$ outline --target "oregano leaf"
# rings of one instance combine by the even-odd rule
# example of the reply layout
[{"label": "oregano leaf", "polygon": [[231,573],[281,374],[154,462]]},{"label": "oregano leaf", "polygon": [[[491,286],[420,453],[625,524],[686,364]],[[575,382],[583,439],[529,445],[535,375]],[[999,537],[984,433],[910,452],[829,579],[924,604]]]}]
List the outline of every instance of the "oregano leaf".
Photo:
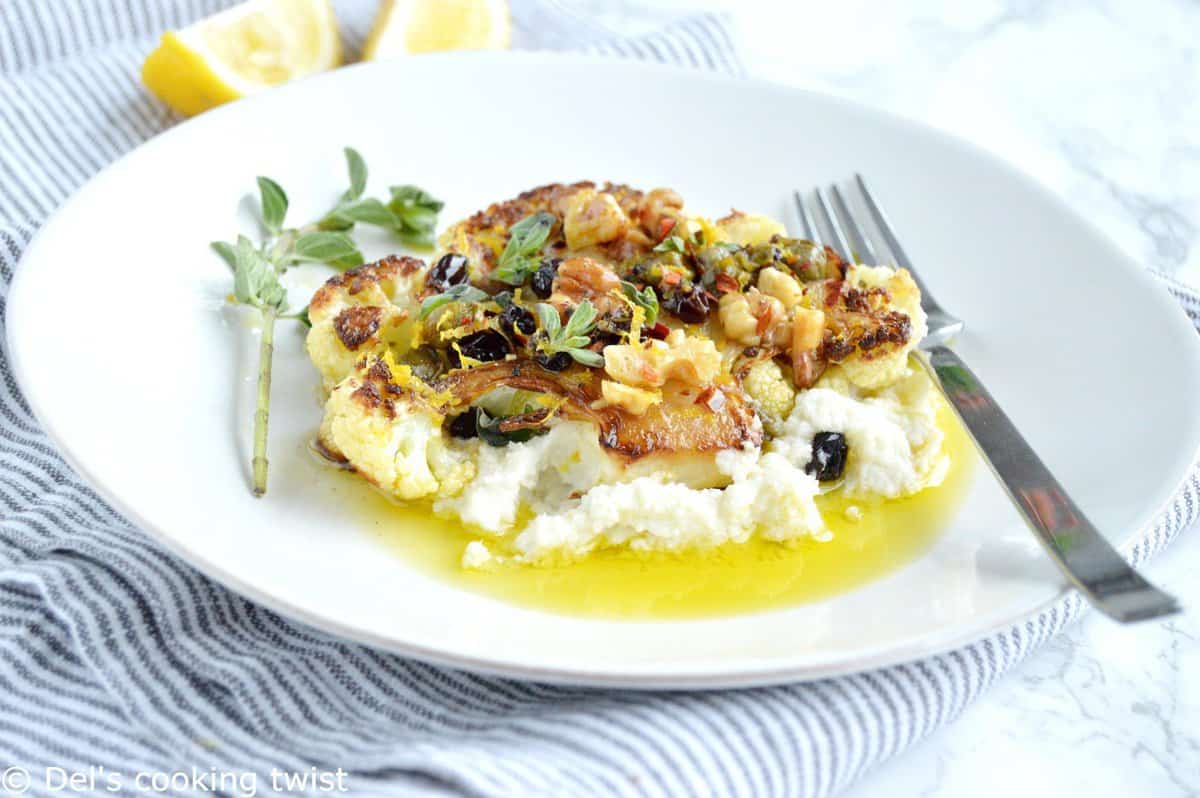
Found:
[{"label": "oregano leaf", "polygon": [[288,206],[288,199],[285,193],[278,183],[267,177],[259,176],[257,182],[260,193],[261,217],[264,226],[271,234],[278,235],[282,229]]},{"label": "oregano leaf", "polygon": [[364,159],[354,148],[346,147],[344,151],[350,183],[350,187],[343,196],[347,200],[355,200],[362,196],[366,187],[368,176],[368,171]]},{"label": "oregano leaf", "polygon": [[343,270],[360,264],[364,261],[357,247],[349,236],[341,232],[319,231],[300,235],[293,244],[289,256],[292,261],[325,263]]}]

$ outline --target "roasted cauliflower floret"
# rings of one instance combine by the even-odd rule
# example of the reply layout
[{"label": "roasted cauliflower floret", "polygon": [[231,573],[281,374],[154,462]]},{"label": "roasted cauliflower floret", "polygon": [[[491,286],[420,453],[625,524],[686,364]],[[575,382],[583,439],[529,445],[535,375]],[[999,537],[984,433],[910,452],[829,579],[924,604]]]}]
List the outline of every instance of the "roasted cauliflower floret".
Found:
[{"label": "roasted cauliflower floret", "polygon": [[456,495],[475,474],[474,463],[463,454],[448,448],[442,429],[444,416],[412,394],[393,399],[382,397],[376,382],[355,374],[340,383],[328,397],[319,440],[330,455],[343,458],[362,476],[385,492],[405,500]]},{"label": "roasted cauliflower floret", "polygon": [[860,388],[874,390],[891,384],[905,376],[908,354],[927,333],[927,318],[920,304],[920,292],[908,271],[882,266],[854,265],[848,272],[846,282],[863,289],[884,289],[889,297],[888,309],[908,316],[911,327],[905,343],[881,346],[869,353],[856,353],[841,362],[848,381]]},{"label": "roasted cauliflower floret", "polygon": [[420,286],[424,264],[414,258],[392,256],[330,278],[314,295],[309,306],[309,318],[312,325],[306,340],[306,347],[312,361],[321,374],[325,390],[330,391],[354,371],[356,364],[366,356],[379,354],[390,343],[406,340],[409,319],[415,317],[418,304],[415,295]]},{"label": "roasted cauliflower floret", "polygon": [[746,213],[734,210],[727,216],[717,220],[715,225],[721,236],[720,240],[742,245],[754,245],[768,243],[774,235],[787,236],[787,231],[783,224],[765,215],[753,213]]},{"label": "roasted cauliflower floret", "polygon": [[743,379],[743,387],[748,396],[753,400],[768,432],[775,436],[779,433],[782,423],[790,414],[795,401],[796,391],[778,363],[772,360],[764,360],[756,363],[748,370]]}]

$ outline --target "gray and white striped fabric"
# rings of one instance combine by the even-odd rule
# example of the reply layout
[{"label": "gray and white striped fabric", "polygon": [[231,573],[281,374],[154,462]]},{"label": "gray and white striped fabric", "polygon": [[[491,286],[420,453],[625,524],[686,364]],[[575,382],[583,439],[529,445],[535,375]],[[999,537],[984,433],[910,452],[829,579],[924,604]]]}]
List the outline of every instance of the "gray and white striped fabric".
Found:
[{"label": "gray and white striped fabric", "polygon": [[[1037,619],[943,657],[851,677],[786,687],[711,693],[636,693],[523,684],[442,669],[349,643],[282,618],[220,587],[164,551],[106,505],[64,462],[34,421],[0,351],[0,772],[14,765],[31,771],[33,794],[49,794],[43,774],[49,766],[77,772],[102,767],[95,791],[105,791],[105,774],[142,772],[200,774],[199,791],[248,796],[250,779],[267,795],[271,770],[343,769],[353,794],[829,796],[953,718],[1002,674],[1069,623],[1082,607],[1071,597]],[[14,268],[38,225],[91,174],[174,121],[139,85],[138,66],[160,32],[216,11],[226,0],[0,0],[0,326]],[[714,16],[693,17],[632,38],[617,38],[609,28],[558,2],[518,3],[515,28],[519,46],[572,48],[742,72],[726,23]],[[1200,514],[1200,481],[1194,475],[1168,512],[1141,535],[1129,554],[1139,564],[1164,547]],[[360,42],[374,3],[339,3],[350,51]],[[1200,327],[1200,298],[1179,284],[1167,284]]]}]

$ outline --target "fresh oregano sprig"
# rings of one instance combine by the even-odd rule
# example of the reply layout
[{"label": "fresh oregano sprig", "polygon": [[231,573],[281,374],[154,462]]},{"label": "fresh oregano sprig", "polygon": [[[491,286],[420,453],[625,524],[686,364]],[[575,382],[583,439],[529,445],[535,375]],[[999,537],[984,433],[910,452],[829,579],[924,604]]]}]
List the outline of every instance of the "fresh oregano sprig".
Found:
[{"label": "fresh oregano sprig", "polygon": [[492,274],[492,278],[514,286],[521,286],[531,273],[537,269],[541,261],[540,252],[558,219],[552,214],[543,211],[524,218],[513,225],[509,231],[510,237]]},{"label": "fresh oregano sprig", "polygon": [[259,176],[257,180],[260,199],[260,221],[268,236],[257,246],[245,236],[239,236],[235,244],[217,241],[211,246],[232,268],[234,275],[234,298],[237,303],[257,309],[261,318],[261,331],[252,465],[254,494],[261,497],[266,491],[268,463],[266,455],[274,329],[277,318],[305,318],[307,308],[296,314],[287,314],[287,293],[279,279],[291,265],[304,262],[323,263],[343,270],[362,263],[362,255],[346,233],[321,231],[313,225],[297,228],[284,228],[289,203],[286,192],[272,179]]},{"label": "fresh oregano sprig", "polygon": [[288,206],[288,197],[278,183],[267,177],[259,176],[256,181],[260,191],[260,213],[262,223],[269,233],[276,236],[281,233]]},{"label": "fresh oregano sprig", "polygon": [[363,263],[363,256],[347,232],[360,222],[384,227],[412,246],[427,240],[431,243],[441,203],[422,191],[418,212],[402,215],[380,201],[364,197],[368,174],[364,159],[352,148],[344,148],[350,186],[342,193],[334,207],[318,221],[294,229],[285,226],[289,203],[286,192],[275,180],[259,176],[260,221],[266,234],[258,246],[243,235],[234,243],[215,241],[211,246],[226,262],[234,273],[234,300],[261,313],[261,332],[252,466],[254,495],[265,494],[268,468],[266,452],[274,329],[277,318],[295,318],[310,327],[307,307],[288,314],[287,292],[279,279],[291,266],[302,263],[324,264],[343,271]]},{"label": "fresh oregano sprig", "polygon": [[279,280],[278,273],[273,265],[247,237],[239,235],[236,244],[232,249],[235,261],[234,276],[234,295],[237,303],[279,313],[285,310],[287,299],[286,291]]},{"label": "fresh oregano sprig", "polygon": [[328,231],[345,231],[353,227],[355,223],[361,222],[388,228],[393,227],[394,217],[384,204],[377,199],[363,197],[368,179],[368,170],[363,158],[355,149],[347,147],[344,151],[350,185],[342,194],[334,208],[317,223],[320,229]]},{"label": "fresh oregano sprig", "polygon": [[390,186],[391,199],[386,207],[394,217],[392,230],[401,241],[409,246],[419,248],[432,248],[434,244],[434,236],[438,214],[443,207],[443,203],[419,187],[411,185]]},{"label": "fresh oregano sprig", "polygon": [[279,281],[279,268],[269,260],[244,236],[239,236],[234,252],[235,260],[234,287],[236,302],[259,309],[262,321],[254,430],[253,458],[252,463],[255,496],[265,494],[267,474],[266,444],[269,413],[269,399],[273,353],[274,324],[277,317],[286,309],[287,299],[286,291]]},{"label": "fresh oregano sprig", "polygon": [[648,285],[640,291],[632,282],[621,280],[621,287],[622,293],[631,303],[643,309],[645,316],[644,323],[651,326],[656,323],[660,308],[657,295],[653,288]]},{"label": "fresh oregano sprig", "polygon": [[564,326],[562,323],[557,309],[546,303],[535,304],[535,310],[546,338],[538,343],[540,348],[549,355],[564,351],[577,362],[590,367],[599,368],[604,366],[603,356],[586,348],[590,343],[588,335],[596,326],[596,309],[589,300],[584,299],[575,309]]},{"label": "fresh oregano sprig", "polygon": [[390,187],[391,200],[386,204],[381,200],[364,196],[368,175],[367,165],[361,155],[352,148],[345,148],[345,155],[350,185],[330,212],[317,223],[320,229],[330,231],[349,230],[355,223],[363,223],[387,229],[403,243],[413,248],[429,248],[433,247],[438,213],[443,209],[443,203],[419,187],[410,184]]},{"label": "fresh oregano sprig", "polygon": [[674,252],[686,254],[686,243],[683,237],[676,235],[672,235],[663,239],[660,243],[653,247],[652,251],[661,253]]},{"label": "fresh oregano sprig", "polygon": [[488,299],[488,294],[474,286],[465,283],[450,287],[444,292],[427,297],[423,300],[420,307],[419,317],[422,321],[429,316],[434,310],[456,301],[473,302],[480,302]]}]

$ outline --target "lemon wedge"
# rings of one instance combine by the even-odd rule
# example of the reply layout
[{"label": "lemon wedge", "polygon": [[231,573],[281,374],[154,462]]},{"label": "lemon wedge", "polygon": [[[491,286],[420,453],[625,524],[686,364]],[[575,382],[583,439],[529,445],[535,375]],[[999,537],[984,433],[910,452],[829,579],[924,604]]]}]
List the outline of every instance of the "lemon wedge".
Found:
[{"label": "lemon wedge", "polygon": [[330,0],[251,0],[207,18],[183,30],[165,33],[158,47],[150,53],[142,67],[142,83],[171,108],[187,116],[299,77],[336,67],[341,61],[341,44]]},{"label": "lemon wedge", "polygon": [[364,60],[391,58],[399,55],[450,50],[493,49],[508,49],[511,39],[511,19],[507,0],[384,0],[365,44],[363,55]]}]

